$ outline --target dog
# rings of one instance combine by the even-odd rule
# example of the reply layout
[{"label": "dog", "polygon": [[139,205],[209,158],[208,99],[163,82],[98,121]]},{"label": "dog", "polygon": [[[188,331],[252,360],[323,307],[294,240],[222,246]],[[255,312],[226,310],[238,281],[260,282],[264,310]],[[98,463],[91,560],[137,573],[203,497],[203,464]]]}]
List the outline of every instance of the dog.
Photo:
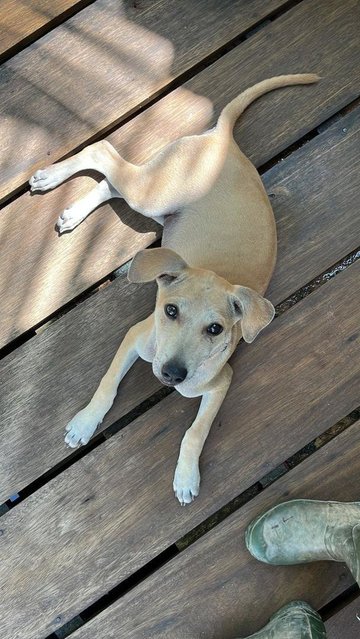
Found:
[{"label": "dog", "polygon": [[93,169],[106,176],[90,193],[64,211],[57,222],[60,233],[74,228],[99,204],[112,198],[124,198],[131,208],[163,225],[162,248],[144,249],[134,256],[128,274],[130,282],[157,281],[158,289],[154,312],[149,317],[130,328],[89,404],[74,416],[66,428],[65,442],[72,448],[87,443],[113,403],[120,382],[138,357],[152,363],[153,373],[164,385],[174,387],[185,397],[202,397],[196,418],[182,439],[173,484],[175,495],[182,505],[189,504],[200,492],[199,458],[212,423],[226,395],[232,379],[232,370],[228,362],[241,337],[250,344],[274,317],[274,305],[263,297],[274,269],[276,258],[276,230],[273,212],[259,174],[234,141],[233,128],[236,120],[251,102],[268,91],[289,85],[315,83],[320,79],[316,74],[282,75],[265,80],[248,89],[233,100],[222,110],[215,127],[201,134],[183,137],[167,145],[143,165],[131,165],[105,140],[92,144],[74,156],[35,173],[30,180],[31,191],[43,191],[54,188],[79,171]]}]

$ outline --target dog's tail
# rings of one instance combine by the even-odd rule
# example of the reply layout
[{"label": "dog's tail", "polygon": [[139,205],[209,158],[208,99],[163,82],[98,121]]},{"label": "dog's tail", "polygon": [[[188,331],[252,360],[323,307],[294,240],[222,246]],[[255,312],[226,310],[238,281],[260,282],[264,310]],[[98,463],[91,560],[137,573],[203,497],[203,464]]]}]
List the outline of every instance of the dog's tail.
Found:
[{"label": "dog's tail", "polygon": [[232,132],[235,123],[238,118],[249,105],[260,96],[272,90],[290,85],[305,84],[315,83],[321,79],[317,74],[295,74],[293,75],[285,75],[273,77],[260,82],[244,91],[224,107],[219,117],[218,124],[219,129],[226,129]]}]

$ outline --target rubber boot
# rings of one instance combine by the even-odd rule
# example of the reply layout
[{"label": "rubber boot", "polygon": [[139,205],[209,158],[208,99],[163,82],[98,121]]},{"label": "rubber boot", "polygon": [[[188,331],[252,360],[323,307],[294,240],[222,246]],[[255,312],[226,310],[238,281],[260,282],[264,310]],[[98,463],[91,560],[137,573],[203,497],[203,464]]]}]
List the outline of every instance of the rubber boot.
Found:
[{"label": "rubber boot", "polygon": [[326,639],[326,634],[325,627],[318,613],[313,610],[310,605],[302,601],[293,601],[284,606],[272,616],[269,622],[264,628],[245,639]]},{"label": "rubber boot", "polygon": [[247,548],[254,557],[263,562],[275,565],[286,565],[304,563],[320,560],[329,560],[345,562],[360,586],[360,502],[343,503],[330,501],[318,501],[298,499],[283,503],[276,506],[257,518],[248,526],[245,537]]}]

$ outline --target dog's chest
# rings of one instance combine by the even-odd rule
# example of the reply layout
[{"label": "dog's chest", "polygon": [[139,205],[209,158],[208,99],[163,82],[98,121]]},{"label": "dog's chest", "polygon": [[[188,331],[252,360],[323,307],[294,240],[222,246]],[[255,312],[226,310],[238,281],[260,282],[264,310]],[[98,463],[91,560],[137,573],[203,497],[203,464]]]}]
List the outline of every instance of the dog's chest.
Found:
[{"label": "dog's chest", "polygon": [[156,351],[156,346],[155,337],[152,335],[145,345],[139,350],[139,354],[141,358],[145,361],[152,363],[155,357]]}]

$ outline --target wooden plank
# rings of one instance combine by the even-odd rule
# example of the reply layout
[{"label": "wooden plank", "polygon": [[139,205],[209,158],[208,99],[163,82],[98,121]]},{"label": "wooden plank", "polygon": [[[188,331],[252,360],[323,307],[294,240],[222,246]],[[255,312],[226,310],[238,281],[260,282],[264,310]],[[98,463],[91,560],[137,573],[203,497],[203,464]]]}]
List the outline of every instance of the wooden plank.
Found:
[{"label": "wooden plank", "polygon": [[327,639],[338,639],[342,637],[345,639],[358,639],[360,631],[360,597],[357,598],[330,618],[325,624],[327,633]]},{"label": "wooden plank", "polygon": [[[354,97],[357,91],[357,70],[354,66],[356,54],[352,46],[344,47],[344,32],[350,43],[355,26],[350,9],[352,5],[348,1],[336,4],[304,2],[217,62],[196,77],[184,87],[175,91],[117,131],[110,139],[123,155],[133,162],[141,162],[172,139],[200,130],[212,121],[212,102],[216,111],[241,90],[269,74],[268,59],[272,60],[271,73],[276,73],[314,69],[314,51],[318,52],[316,66],[324,77],[319,86],[291,88],[264,97],[245,114],[236,129],[236,139],[257,165],[268,160],[297,138],[310,130]],[[155,228],[128,209],[124,204],[102,207],[74,232],[59,239],[54,231],[55,222],[62,209],[89,189],[93,180],[81,176],[48,194],[32,197],[27,193],[4,209],[0,217],[0,233],[6,253],[0,265],[0,274],[2,306],[1,343],[5,343],[39,322],[127,259],[153,241]],[[345,253],[354,247],[355,233],[349,233]],[[319,179],[325,180],[323,167]],[[203,96],[208,94],[212,101]]]},{"label": "wooden plank", "polygon": [[98,0],[4,64],[1,71],[2,83],[0,99],[4,116],[0,129],[2,139],[0,201],[27,181],[34,168],[58,159],[93,136],[121,121],[147,102],[188,69],[267,16],[283,4],[285,0],[254,0],[251,5],[245,0],[226,0],[219,5],[216,1],[196,3],[186,0],[180,4],[174,0],[166,0],[120,3],[116,0]]},{"label": "wooden plank", "polygon": [[[243,345],[233,361],[234,383],[213,427],[202,458],[202,494],[190,508],[181,508],[172,493],[172,478],[182,434],[193,418],[198,402],[173,394],[55,478],[3,517],[1,526],[4,532],[0,538],[3,576],[7,586],[2,595],[2,630],[5,637],[14,637],[14,627],[21,629],[19,636],[29,639],[45,637],[128,576],[302,447],[353,408],[358,397],[358,363],[356,337],[358,331],[357,302],[354,292],[360,273],[360,263],[350,267],[274,322],[263,339],[249,348]],[[357,491],[356,464],[346,464]],[[29,454],[34,454],[34,439]]]},{"label": "wooden plank", "polygon": [[[149,313],[154,297],[151,288],[130,286],[120,277],[106,289],[96,294],[3,360],[0,366],[2,427],[0,449],[5,463],[0,493],[4,499],[10,494],[15,493],[70,453],[60,442],[61,430],[72,416],[87,403],[112,358],[126,330]],[[323,134],[270,171],[268,186],[279,195],[274,201],[278,222],[279,248],[278,265],[271,284],[271,298],[274,303],[279,302],[307,281],[315,277],[324,266],[336,261],[349,251],[359,235],[359,223],[356,203],[360,196],[360,186],[355,186],[356,161],[358,144],[358,112],[354,112],[335,124]],[[108,426],[160,387],[147,364],[142,363],[129,373],[102,428]],[[43,442],[36,454],[28,455],[36,440]],[[321,199],[317,187],[309,190],[309,183],[321,184]],[[296,170],[301,166],[301,178]],[[324,181],[324,165],[327,169]],[[30,290],[30,298],[35,292]]]},{"label": "wooden plank", "polygon": [[[360,106],[353,111],[330,127],[330,129],[300,149],[265,173],[263,179],[275,211],[278,231],[278,259],[274,275],[268,288],[267,295],[276,301],[284,299],[290,294],[313,279],[315,275],[325,271],[340,259],[358,247],[360,235],[360,220],[356,212],[358,206],[360,187],[359,157],[355,155],[355,148],[360,146]],[[306,195],[310,189],[311,195]]]},{"label": "wooden plank", "polygon": [[[169,638],[174,639],[222,638],[245,637],[260,629],[275,611],[292,599],[304,599],[318,609],[344,590],[353,580],[344,565],[329,562],[319,562],[302,566],[274,567],[262,564],[254,559],[245,547],[244,534],[247,526],[254,517],[279,502],[301,497],[319,499],[358,500],[357,479],[360,467],[356,450],[360,442],[360,422],[353,426],[248,503],[165,566],[87,624],[74,633],[74,639],[114,639],[121,636],[131,639]],[[328,636],[335,639],[357,637],[348,633],[347,627],[342,626],[342,631]]]},{"label": "wooden plank", "polygon": [[1,4],[0,27],[0,60],[2,60],[5,54],[9,56],[20,46],[24,46],[30,41],[41,35],[47,30],[51,29],[56,22],[55,18],[64,20],[68,15],[70,9],[74,12],[84,7],[86,0],[57,0],[55,3],[50,0],[31,0],[31,4],[26,0],[2,0]]}]

